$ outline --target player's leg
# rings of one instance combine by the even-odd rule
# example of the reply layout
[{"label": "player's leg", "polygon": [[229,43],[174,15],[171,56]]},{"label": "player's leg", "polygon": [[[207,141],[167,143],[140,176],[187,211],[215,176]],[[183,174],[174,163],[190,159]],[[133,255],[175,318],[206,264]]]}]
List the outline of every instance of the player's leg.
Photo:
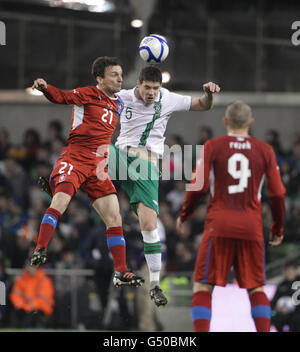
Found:
[{"label": "player's leg", "polygon": [[194,276],[194,283],[193,296],[191,304],[191,311],[194,329],[197,332],[208,332],[210,328],[212,299],[212,293],[215,285],[224,286],[227,284],[228,275],[233,262],[234,252],[234,244],[230,238],[214,237],[211,236],[205,231],[200,244],[195,265]]},{"label": "player's leg", "polygon": [[85,172],[86,167],[82,165],[82,160],[76,159],[77,154],[69,148],[64,148],[61,156],[57,161],[50,176],[50,182],[45,179],[40,177],[38,181],[39,186],[52,197],[50,206],[46,211],[41,223],[37,245],[31,258],[32,265],[38,265],[44,263],[47,258],[46,254],[48,245],[55,230],[57,223],[64,212],[73,196],[77,191],[80,186],[86,179]]},{"label": "player's leg", "polygon": [[115,271],[123,271],[128,270],[126,263],[126,245],[125,240],[123,234],[122,225],[122,221],[121,216],[119,210],[119,205],[117,197],[114,193],[106,196],[96,199],[92,204],[95,209],[105,224],[107,229],[107,236],[108,246],[114,260]]},{"label": "player's leg", "polygon": [[264,241],[257,241],[237,240],[237,258],[235,268],[236,277],[240,287],[247,289],[251,305],[251,314],[258,332],[266,332],[270,331],[270,326],[271,312],[270,303],[264,291],[265,277],[265,256]]},{"label": "player's leg", "polygon": [[207,284],[196,282],[194,282],[193,291],[193,296],[191,304],[191,313],[193,322],[194,330],[197,332],[209,332],[211,317],[212,293],[215,286],[211,284]]},{"label": "player's leg", "polygon": [[[158,203],[159,173],[158,167],[152,162],[136,157],[127,156],[127,162],[138,161],[141,165],[139,177],[131,181],[131,177],[127,180],[120,183],[130,197],[130,204],[132,209],[138,216],[144,244],[144,252],[150,276],[150,296],[154,301],[154,303],[158,306],[167,304],[167,300],[159,285],[160,277],[162,254],[162,248],[157,225]],[[129,167],[129,176],[132,176],[130,173],[131,169]]]},{"label": "player's leg", "polygon": [[[157,228],[158,196],[158,177],[159,171],[157,167],[152,163],[120,150],[111,144],[110,149],[108,170],[111,177],[118,180],[118,182],[130,198],[130,204],[133,211],[138,215],[142,234],[144,242],[145,255],[150,274],[150,295],[157,306],[166,304],[167,300],[159,286],[159,278],[161,267],[161,246],[160,239]],[[135,168],[129,166],[138,161],[142,165],[141,169],[141,174],[137,172]],[[128,175],[125,179],[120,175]],[[155,177],[150,178],[151,175]]]},{"label": "player's leg", "polygon": [[126,244],[123,233],[122,222],[119,207],[118,199],[116,194],[110,194],[95,200],[92,204],[106,225],[107,231],[107,241],[109,250],[112,255],[115,269],[114,284],[117,286],[127,285],[134,286],[138,286],[143,285],[144,279],[130,272],[127,267],[126,262]]},{"label": "player's leg", "polygon": [[212,293],[215,281],[215,276],[213,272],[215,268],[212,248],[213,238],[204,233],[198,251],[194,272],[194,276],[193,295],[191,303],[191,313],[194,329],[197,332],[209,332],[211,317]]},{"label": "player's leg", "polygon": [[251,314],[255,324],[257,332],[269,332],[270,330],[271,313],[270,302],[265,293],[263,286],[252,289],[248,289],[248,293],[251,305]]},{"label": "player's leg", "polygon": [[47,259],[47,248],[49,243],[56,228],[58,222],[63,214],[67,208],[70,201],[75,192],[75,190],[72,184],[67,182],[65,182],[60,184],[56,187],[55,192],[50,205],[46,211],[42,220],[40,227],[37,244],[31,257],[31,265],[39,265],[45,263]]},{"label": "player's leg", "polygon": [[157,222],[157,213],[152,209],[141,202],[137,204],[137,212],[138,216],[144,244],[144,253],[147,265],[149,270],[150,282],[150,296],[154,301],[157,306],[166,305],[168,301],[160,287],[160,273],[162,265],[162,247],[158,231]]}]

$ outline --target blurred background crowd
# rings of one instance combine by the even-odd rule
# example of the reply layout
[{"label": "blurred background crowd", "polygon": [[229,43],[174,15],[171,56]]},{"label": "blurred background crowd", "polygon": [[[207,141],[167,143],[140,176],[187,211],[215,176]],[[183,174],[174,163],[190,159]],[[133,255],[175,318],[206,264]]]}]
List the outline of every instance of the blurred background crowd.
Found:
[{"label": "blurred background crowd", "polygon": [[[70,328],[70,290],[69,277],[47,275],[41,270],[32,270],[26,261],[33,249],[38,235],[40,222],[50,202],[50,197],[39,189],[37,182],[38,176],[48,177],[66,142],[61,123],[57,121],[51,121],[46,127],[47,140],[43,140],[35,129],[29,129],[24,132],[22,145],[12,144],[8,131],[0,128],[0,280],[6,283],[8,305],[1,308],[0,323],[2,327],[12,326],[16,327],[37,326],[61,328]],[[90,204],[86,195],[79,191],[74,197],[59,223],[48,249],[48,261],[43,268],[62,269],[94,269],[94,274],[89,278],[76,278],[80,297],[78,319],[88,328],[101,328],[104,319],[111,328],[122,328],[122,324],[128,328],[136,328],[138,324],[136,314],[129,313],[135,310],[131,291],[121,290],[118,294],[119,308],[118,315],[123,318],[113,319],[113,308],[110,304],[110,317],[103,315],[110,299],[110,288],[113,271],[113,263],[107,248],[105,226]],[[185,196],[185,181],[172,180],[160,182],[160,204],[159,227],[164,247],[165,268],[164,275],[174,272],[189,272],[193,271],[197,248],[202,236],[209,195],[203,198],[199,204],[192,219],[185,224],[183,236],[176,233],[175,223]],[[282,149],[279,131],[269,129],[265,134],[265,142],[272,146],[276,154],[284,184],[287,190],[286,203],[285,238],[283,245],[271,250],[267,245],[266,264],[300,248],[300,134],[294,134],[288,150]],[[137,216],[130,210],[127,195],[119,188],[118,193],[127,247],[127,265],[134,270],[142,269],[144,262],[142,241]],[[262,207],[265,239],[267,243],[272,217],[265,184],[262,193]],[[198,144],[203,145],[207,139],[214,138],[214,132],[209,126],[200,126]],[[169,146],[176,144],[183,146],[186,142],[180,136],[172,135],[166,140]],[[6,274],[6,268],[24,269],[23,273],[15,282],[13,277]],[[166,160],[170,164],[171,176],[175,171],[179,161],[175,154]],[[21,295],[29,295],[32,308],[20,300]],[[157,331],[161,327],[157,321]],[[196,159],[196,153],[193,157],[193,164]]]}]

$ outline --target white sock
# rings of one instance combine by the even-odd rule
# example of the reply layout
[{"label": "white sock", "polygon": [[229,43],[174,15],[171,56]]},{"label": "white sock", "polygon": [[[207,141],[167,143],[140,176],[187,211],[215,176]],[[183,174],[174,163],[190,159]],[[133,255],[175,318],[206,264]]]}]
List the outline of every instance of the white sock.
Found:
[{"label": "white sock", "polygon": [[144,253],[147,264],[149,270],[150,280],[150,290],[155,286],[159,286],[160,277],[161,263],[161,243],[159,238],[157,229],[151,231],[142,231],[143,238],[144,242]]}]

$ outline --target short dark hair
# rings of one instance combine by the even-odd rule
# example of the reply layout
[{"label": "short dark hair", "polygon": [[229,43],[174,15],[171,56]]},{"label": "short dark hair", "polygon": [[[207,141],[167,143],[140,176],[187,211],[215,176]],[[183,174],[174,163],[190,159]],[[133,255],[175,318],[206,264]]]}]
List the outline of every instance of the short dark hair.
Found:
[{"label": "short dark hair", "polygon": [[97,76],[104,77],[105,68],[109,66],[121,66],[121,63],[119,59],[115,57],[102,56],[104,57],[99,57],[96,59],[94,61],[92,65],[92,75],[94,76],[95,80]]},{"label": "short dark hair", "polygon": [[162,74],[159,68],[158,68],[154,66],[148,66],[144,68],[143,68],[140,73],[139,76],[139,82],[142,83],[143,83],[143,81],[159,82],[161,85],[162,81]]}]

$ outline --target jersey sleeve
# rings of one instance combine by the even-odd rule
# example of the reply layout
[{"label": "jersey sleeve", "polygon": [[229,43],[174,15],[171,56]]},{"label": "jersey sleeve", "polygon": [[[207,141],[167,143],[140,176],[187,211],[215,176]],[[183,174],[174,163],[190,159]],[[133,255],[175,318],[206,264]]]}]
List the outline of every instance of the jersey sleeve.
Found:
[{"label": "jersey sleeve", "polygon": [[63,91],[49,84],[48,83],[47,88],[48,89],[43,90],[43,92],[46,98],[50,101],[57,104],[78,105],[83,105],[87,103],[87,96],[85,93],[85,89],[83,88],[78,88],[74,89],[71,91]]},{"label": "jersey sleeve", "polygon": [[267,182],[267,189],[270,200],[271,209],[273,218],[273,222],[271,230],[273,234],[279,236],[283,235],[283,226],[285,207],[285,195],[286,191],[284,186],[281,180],[279,167],[278,167],[275,154],[272,148],[268,145],[268,157],[266,174]]},{"label": "jersey sleeve", "polygon": [[191,106],[191,102],[192,100],[191,96],[186,96],[171,92],[169,92],[168,97],[168,104],[170,104],[170,107],[172,112],[181,111],[189,111]]},{"label": "jersey sleeve", "polygon": [[275,154],[273,150],[269,145],[268,148],[268,153],[267,168],[266,172],[267,182],[268,194],[270,198],[275,196],[284,196],[286,191],[284,186],[281,180],[279,167],[277,163]]},{"label": "jersey sleeve", "polygon": [[191,217],[199,201],[204,194],[208,191],[209,185],[209,177],[212,163],[213,159],[213,148],[211,142],[207,141],[204,147],[200,153],[195,169],[193,173],[192,180],[188,188],[182,209],[180,214],[180,218],[182,222],[186,221],[187,219]]}]

